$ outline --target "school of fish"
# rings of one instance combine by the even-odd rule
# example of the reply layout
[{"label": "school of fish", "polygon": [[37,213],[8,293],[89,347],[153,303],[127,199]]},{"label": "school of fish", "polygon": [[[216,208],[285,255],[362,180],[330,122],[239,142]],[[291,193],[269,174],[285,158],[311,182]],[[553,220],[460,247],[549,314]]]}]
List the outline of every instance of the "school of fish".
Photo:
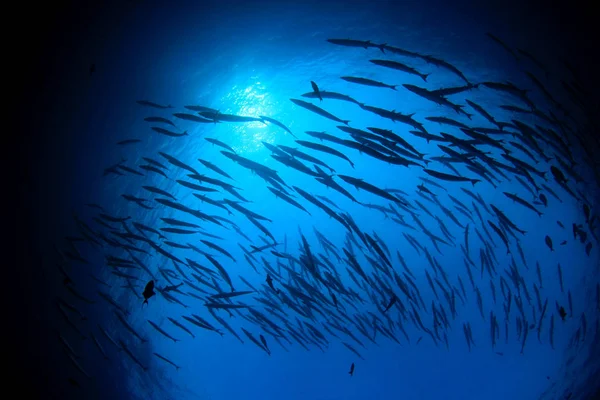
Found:
[{"label": "school of fish", "polygon": [[[554,349],[554,336],[567,319],[576,320],[569,347],[599,337],[600,283],[596,282],[592,317],[572,306],[572,288],[563,279],[563,269],[576,266],[547,265],[526,257],[520,241],[529,235],[549,252],[565,245],[596,263],[600,219],[594,208],[600,179],[600,167],[594,160],[599,148],[597,120],[587,105],[589,95],[573,70],[564,78],[554,77],[530,52],[509,46],[490,33],[490,46],[499,45],[519,66],[531,84],[524,89],[509,82],[474,82],[445,60],[389,45],[350,39],[328,39],[333,51],[355,51],[364,53],[371,72],[396,69],[398,81],[409,74],[421,78],[423,85],[391,84],[359,76],[341,76],[350,92],[360,94],[360,85],[398,91],[432,102],[439,115],[392,110],[361,102],[360,97],[320,89],[317,81],[307,81],[307,93],[291,94],[295,114],[312,113],[339,124],[335,130],[294,132],[274,117],[227,114],[206,106],[187,105],[175,113],[174,107],[145,100],[136,101],[148,113],[149,135],[187,137],[197,124],[203,124],[202,138],[220,150],[219,157],[188,164],[162,150],[143,156],[137,165],[123,160],[104,169],[103,176],[135,183],[138,193],[120,193],[122,204],[135,204],[141,217],[147,211],[159,216],[150,223],[89,202],[89,217],[75,216],[77,232],[57,245],[57,266],[64,282],[55,304],[62,320],[59,338],[73,367],[81,373],[68,378],[73,385],[84,385],[86,356],[75,351],[72,341],[87,339],[107,361],[110,346],[120,351],[144,372],[153,367],[136,356],[137,348],[162,337],[177,342],[194,339],[203,331],[232,336],[269,354],[293,348],[325,350],[336,342],[356,356],[348,375],[359,374],[360,361],[368,357],[370,344],[385,341],[418,345],[423,339],[441,348],[463,345],[470,351],[526,352],[532,340]],[[228,143],[210,136],[212,125],[262,123],[294,138],[294,147],[263,142],[279,165],[315,179],[323,190],[308,190],[281,178],[277,170],[238,154]],[[246,169],[264,180],[264,196],[274,194],[283,207],[296,207],[315,223],[313,232],[291,231],[278,238],[269,228],[278,221],[253,211],[241,181],[234,181],[236,170]],[[393,246],[374,231],[364,231],[349,212],[326,196],[332,189],[396,227],[397,237]],[[412,189],[383,188],[366,181],[354,162],[363,156],[375,159],[398,176],[418,176],[420,183]],[[504,196],[534,218],[553,219],[564,233],[560,238],[521,224],[478,189]],[[475,337],[471,326],[482,321],[465,320],[460,311],[471,303],[489,329],[489,337]],[[395,129],[352,125],[349,114],[372,113]],[[503,104],[479,104],[468,98],[460,105],[452,98],[477,92],[499,97]],[[425,88],[432,73],[456,77],[457,87]],[[90,324],[85,316],[96,307],[110,310],[111,323]],[[155,302],[168,302],[173,312],[160,319],[143,316]],[[577,219],[567,220],[553,210],[568,202],[578,205]],[[319,221],[338,225],[344,235],[336,238],[321,232]],[[337,116],[325,110],[332,102],[345,102],[349,115]],[[465,343],[449,343],[448,331],[462,330]],[[177,360],[155,351],[156,360],[180,368]],[[72,277],[80,268],[89,268],[88,283]],[[422,263],[410,266],[405,260],[405,253],[416,254]],[[443,257],[450,248],[460,249],[463,259]],[[117,145],[133,147],[143,139],[122,139]],[[220,237],[226,231],[239,235],[238,244]],[[239,229],[241,218],[256,227],[255,232]],[[546,289],[548,282],[559,281],[560,293]],[[563,89],[559,95],[549,88],[551,78]],[[177,192],[166,187],[167,177],[176,182]],[[419,61],[429,68],[423,72],[411,65]],[[261,285],[250,283],[249,275],[260,276]],[[461,189],[458,196],[447,193],[449,186]],[[165,178],[163,187],[146,181],[151,175],[156,183]],[[181,201],[178,191],[194,195]],[[288,237],[298,237],[297,243],[288,243]],[[81,289],[96,286],[95,292]],[[189,123],[187,130],[176,128]]]}]

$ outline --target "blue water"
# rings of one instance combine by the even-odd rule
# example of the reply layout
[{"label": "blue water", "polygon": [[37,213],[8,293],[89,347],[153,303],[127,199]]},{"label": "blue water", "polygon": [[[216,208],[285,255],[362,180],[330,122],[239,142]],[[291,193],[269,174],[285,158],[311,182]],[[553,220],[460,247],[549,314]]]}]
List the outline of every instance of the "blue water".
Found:
[{"label": "blue water", "polygon": [[[598,387],[599,259],[597,233],[586,227],[582,200],[575,199],[556,183],[548,169],[557,163],[540,160],[534,167],[546,172],[547,181],[532,175],[537,184],[545,183],[561,198],[560,202],[544,189],[549,206],[535,205],[544,213],[541,217],[508,199],[502,192],[512,192],[532,203],[535,198],[507,172],[494,187],[485,180],[476,184],[438,181],[444,189],[426,185],[446,208],[455,210],[450,194],[469,206],[473,220],[458,212],[453,213],[462,225],[470,224],[469,245],[475,284],[482,294],[483,320],[463,262],[464,229],[452,222],[435,203],[416,195],[422,177],[430,178],[417,166],[395,166],[324,141],[349,156],[356,167],[336,157],[303,149],[282,128],[261,122],[200,124],[171,117],[188,105],[205,105],[226,114],[268,116],[284,123],[299,139],[319,142],[304,131],[323,131],[350,140],[333,122],[291,103],[290,98],[307,100],[362,130],[371,127],[390,129],[430,158],[445,154],[434,144],[409,134],[410,127],[381,118],[347,101],[304,99],[314,80],[320,89],[349,95],[365,104],[414,115],[432,135],[444,132],[466,139],[459,129],[426,121],[425,116],[445,116],[473,126],[494,127],[466,105],[472,120],[422,99],[401,86],[408,83],[432,90],[465,84],[458,76],[422,61],[370,49],[335,46],[327,38],[348,38],[383,43],[443,59],[461,70],[470,82],[507,81],[531,91],[531,98],[542,111],[551,106],[522,72],[533,72],[572,110],[579,126],[586,128],[584,116],[562,91],[560,79],[572,79],[558,57],[568,57],[568,47],[548,44],[549,31],[527,36],[525,29],[511,31],[494,17],[494,11],[472,7],[406,3],[402,6],[374,3],[213,4],[182,7],[129,3],[118,13],[108,13],[85,29],[89,45],[57,54],[70,55],[52,111],[48,109],[49,131],[64,133],[68,140],[52,141],[44,151],[50,163],[38,169],[40,191],[57,206],[50,212],[39,206],[39,242],[48,260],[35,272],[45,282],[48,300],[60,296],[87,316],[87,320],[68,314],[87,339],[81,339],[58,312],[53,300],[47,302],[38,315],[59,331],[79,357],[76,361],[91,378],[87,378],[69,359],[60,340],[48,339],[54,359],[65,367],[52,372],[55,398],[192,399],[560,399],[572,391],[574,399],[588,399]],[[105,255],[129,258],[125,251],[104,245],[101,250],[77,241],[76,248],[89,263],[68,262],[66,267],[76,291],[95,302],[89,305],[64,288],[54,244],[61,252],[72,251],[62,236],[80,236],[73,215],[108,235],[108,230],[92,220],[98,212],[84,204],[99,203],[110,216],[129,217],[128,228],[133,220],[158,229],[167,226],[160,218],[175,218],[197,224],[222,240],[199,235],[164,234],[174,243],[192,243],[215,256],[227,271],[236,290],[250,290],[239,277],[265,293],[237,298],[283,326],[256,298],[268,296],[264,261],[278,271],[277,258],[268,251],[256,254],[258,274],[245,260],[240,246],[262,246],[265,235],[236,210],[231,214],[197,201],[190,190],[174,182],[189,173],[168,163],[158,152],[169,154],[208,176],[230,182],[248,202],[243,206],[273,221],[262,221],[280,244],[276,250],[300,257],[303,233],[313,254],[330,258],[343,284],[359,293],[364,302],[338,295],[350,318],[362,315],[369,331],[373,331],[372,318],[401,320],[410,342],[397,327],[393,331],[398,344],[377,331],[374,343],[348,324],[364,347],[338,331],[334,332],[360,352],[364,360],[348,350],[339,339],[320,328],[329,343],[320,345],[283,342],[285,349],[258,324],[222,311],[217,312],[245,341],[244,345],[212,318],[202,301],[185,294],[194,291],[184,284],[182,293],[170,292],[189,308],[169,302],[158,293],[142,308],[141,293],[150,276],[141,269],[122,271],[136,275],[135,296],[106,264]],[[295,198],[309,211],[310,215],[273,196],[263,179],[230,160],[204,138],[215,138],[232,147],[237,154],[276,170],[285,182],[326,198],[351,215],[362,232],[377,236],[388,246],[394,271],[405,272],[395,252],[405,259],[427,309],[416,304],[422,323],[433,330],[432,301],[448,315],[447,340],[436,343],[395,305],[385,315],[381,311],[391,299],[356,285],[348,275],[344,254],[347,229],[297,194]],[[393,222],[392,216],[358,204],[273,159],[263,143],[296,147],[326,162],[336,173],[360,178],[381,188],[402,190],[408,203],[417,200],[442,220],[452,236],[450,245],[441,244],[439,253],[407,212],[396,207],[413,230]],[[506,338],[501,277],[516,294],[508,273],[513,258],[531,297],[531,305],[521,296],[531,328],[522,354],[516,326],[517,306],[513,300]],[[464,106],[466,98],[482,106],[499,121],[546,125],[535,116],[512,113],[498,107],[504,104],[526,107],[512,97],[482,87],[447,97]],[[232,220],[252,242],[233,231],[160,205],[142,185],[159,186],[187,206]],[[581,194],[596,216],[598,187],[593,168],[576,138],[571,149],[583,182],[577,184],[567,173],[568,187]],[[411,234],[439,263],[458,292],[455,317],[437,285],[437,300],[424,274],[444,280],[401,233]],[[509,236],[511,255],[486,221],[498,219],[460,189],[469,189],[503,211],[526,235]],[[167,179],[152,173],[102,176],[104,169],[119,162],[138,171],[146,156],[168,165]],[[155,275],[158,287],[168,284],[158,268],[174,269],[172,262],[143,243],[134,243],[150,253],[134,253]],[[492,32],[512,46],[525,49],[543,61],[549,76],[525,58],[518,62],[484,33]],[[102,289],[132,314],[125,318],[148,342],[143,344],[126,330],[97,291]],[[186,137],[170,138],[154,132],[144,118],[152,116],[168,117]],[[425,83],[420,77],[370,64],[373,58],[397,60],[430,75]],[[532,285],[540,286],[535,265],[540,264],[543,281],[540,298],[549,302],[538,341],[537,328],[540,313]],[[388,201],[335,179],[359,201],[386,207]],[[357,85],[340,80],[340,76],[359,76],[400,86],[395,90]],[[124,343],[148,370],[144,371],[102,335],[97,325]],[[476,231],[492,246],[495,272],[481,272],[480,249],[486,248]],[[298,329],[299,319],[319,327],[326,317],[316,312],[312,322],[282,304],[290,325]],[[187,323],[181,316],[199,315],[224,332],[223,336]],[[203,255],[163,244],[160,248],[213,268]],[[588,256],[582,243],[572,238],[572,223],[584,224],[592,250]],[[437,221],[415,205],[420,220],[434,234],[446,240]],[[241,328],[265,336],[272,354],[268,355],[245,336]],[[197,158],[212,161],[234,178],[234,183],[201,166]],[[315,234],[316,229],[334,244],[342,260],[326,252]],[[230,251],[236,262],[202,245],[200,239],[209,240]],[[500,333],[493,349],[490,337],[490,311],[497,315]],[[351,245],[368,276],[376,273],[358,247]],[[464,323],[470,323],[475,344],[469,352],[463,331]],[[144,198],[149,211],[123,199],[122,193]],[[135,104],[139,99],[175,107],[159,110]],[[178,340],[175,344],[150,327],[150,319]],[[408,309],[410,303],[394,281],[387,282]],[[195,339],[166,319],[174,318],[193,331]],[[329,291],[304,272],[303,276],[329,298]],[[481,146],[492,157],[507,164],[494,147]],[[281,289],[290,277],[285,271],[273,283]],[[89,334],[96,336],[110,360],[104,359]],[[153,355],[155,351],[180,366],[178,370]],[[430,169],[453,173],[438,162],[430,161]],[[207,195],[217,200],[233,197],[224,191]],[[121,147],[114,143],[128,138],[142,142]],[[318,309],[333,313],[335,308],[318,300]],[[566,308],[569,315],[562,322],[556,304]],[[459,276],[466,290],[465,302],[460,300]],[[560,288],[556,269],[561,264],[564,290]],[[546,234],[553,239],[554,252],[543,243]],[[525,154],[514,149],[512,155],[531,163]],[[473,173],[456,163],[460,173],[473,178]],[[553,347],[550,343],[550,317],[554,318]],[[229,286],[217,277],[219,287],[227,293]],[[89,77],[89,62],[96,63],[96,71]],[[497,135],[506,144],[516,138]],[[587,322],[584,341],[582,322],[583,313]],[[524,261],[517,252],[517,241],[523,250]],[[552,155],[552,148],[542,144],[545,153]],[[568,292],[572,298],[572,315],[568,306]],[[190,278],[190,267],[179,265]],[[90,274],[111,286],[97,283]],[[354,376],[347,374],[354,362]]]}]

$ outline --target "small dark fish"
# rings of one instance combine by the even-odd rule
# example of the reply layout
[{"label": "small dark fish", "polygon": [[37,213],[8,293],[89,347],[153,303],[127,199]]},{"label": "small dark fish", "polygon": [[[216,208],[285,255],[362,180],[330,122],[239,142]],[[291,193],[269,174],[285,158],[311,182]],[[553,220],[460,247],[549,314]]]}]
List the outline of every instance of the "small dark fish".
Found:
[{"label": "small dark fish", "polygon": [[564,184],[566,183],[566,179],[564,175],[561,170],[554,166],[551,166],[550,170],[556,181],[560,184]]},{"label": "small dark fish", "polygon": [[96,67],[95,63],[92,63],[90,66],[89,70],[90,74],[90,76],[96,71]]},{"label": "small dark fish", "polygon": [[143,294],[145,300],[144,300],[143,304],[148,304],[148,299],[155,295],[154,288],[154,280],[150,280],[145,287],[145,288],[142,294]]},{"label": "small dark fish", "polygon": [[547,234],[545,237],[545,241],[546,245],[550,248],[551,251],[554,251],[553,246],[552,240]]},{"label": "small dark fish", "polygon": [[353,375],[355,369],[355,365],[353,362],[350,367],[350,371],[349,372],[350,376],[354,376]]},{"label": "small dark fish", "polygon": [[564,307],[560,306],[559,311],[558,309],[559,313],[559,314],[562,320],[565,321],[565,319],[567,315],[566,311],[565,311]]}]

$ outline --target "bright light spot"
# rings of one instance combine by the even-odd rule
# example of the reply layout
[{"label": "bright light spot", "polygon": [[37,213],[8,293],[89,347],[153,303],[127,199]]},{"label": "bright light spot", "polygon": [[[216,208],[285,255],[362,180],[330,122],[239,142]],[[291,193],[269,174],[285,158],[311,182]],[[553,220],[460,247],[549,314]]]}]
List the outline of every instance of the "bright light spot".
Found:
[{"label": "bright light spot", "polygon": [[[271,105],[270,96],[265,87],[259,80],[254,77],[255,81],[249,86],[244,88],[233,86],[227,95],[223,98],[222,103],[232,105],[221,112],[234,115],[255,117],[272,115],[276,112]],[[239,154],[256,152],[264,149],[263,141],[271,143],[275,140],[276,134],[276,128],[259,121],[236,123],[223,122],[231,128],[233,134],[229,143]]]}]

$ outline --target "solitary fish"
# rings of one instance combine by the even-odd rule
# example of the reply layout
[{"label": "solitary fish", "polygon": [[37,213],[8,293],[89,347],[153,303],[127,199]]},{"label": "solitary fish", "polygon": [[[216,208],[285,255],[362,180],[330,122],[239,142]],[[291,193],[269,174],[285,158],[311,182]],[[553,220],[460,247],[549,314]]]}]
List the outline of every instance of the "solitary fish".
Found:
[{"label": "solitary fish", "polygon": [[154,280],[150,280],[145,287],[145,288],[142,294],[143,294],[145,300],[144,300],[143,304],[148,304],[148,299],[155,295],[154,288]]},{"label": "solitary fish", "polygon": [[354,371],[355,367],[355,365],[353,362],[350,367],[350,371],[349,372],[350,376],[353,376]]},{"label": "solitary fish", "polygon": [[545,237],[545,241],[546,245],[550,248],[551,251],[554,251],[553,246],[552,240],[547,234]]},{"label": "solitary fish", "polygon": [[566,311],[565,311],[564,307],[560,306],[559,311],[558,309],[559,313],[559,314],[562,320],[565,321],[565,319],[567,315]]}]

